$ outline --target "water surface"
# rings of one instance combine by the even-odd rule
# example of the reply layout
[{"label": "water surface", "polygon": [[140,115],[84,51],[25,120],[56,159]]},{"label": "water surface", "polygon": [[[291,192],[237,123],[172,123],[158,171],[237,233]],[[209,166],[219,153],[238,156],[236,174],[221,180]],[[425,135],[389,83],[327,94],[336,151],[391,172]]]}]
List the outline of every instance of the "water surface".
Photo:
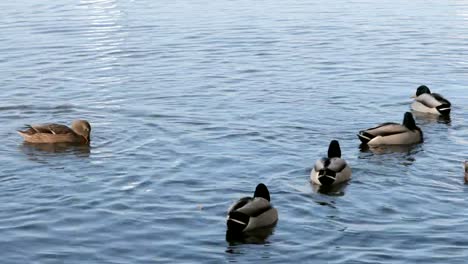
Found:
[{"label": "water surface", "polygon": [[[468,158],[468,93],[468,1],[314,1],[174,1],[94,1],[20,1],[0,2],[0,119],[1,123],[0,216],[2,263],[302,263],[465,263],[468,256],[468,186],[463,184],[462,161]],[[386,121],[400,122],[411,101],[410,97],[421,83],[451,99],[453,106],[450,123],[426,116],[415,117],[425,134],[425,143],[408,148],[360,150],[356,132]],[[241,196],[250,195],[258,182],[264,182],[269,188],[280,219],[273,234],[260,244],[228,243],[225,238],[225,213],[230,204]],[[24,144],[15,130],[29,123],[58,122],[66,124],[77,118],[89,119],[93,127],[91,148],[61,147],[37,147]],[[326,154],[330,139],[339,139],[344,157],[353,167],[353,180],[340,191],[331,195],[318,192],[309,184],[308,175],[316,159]]]}]

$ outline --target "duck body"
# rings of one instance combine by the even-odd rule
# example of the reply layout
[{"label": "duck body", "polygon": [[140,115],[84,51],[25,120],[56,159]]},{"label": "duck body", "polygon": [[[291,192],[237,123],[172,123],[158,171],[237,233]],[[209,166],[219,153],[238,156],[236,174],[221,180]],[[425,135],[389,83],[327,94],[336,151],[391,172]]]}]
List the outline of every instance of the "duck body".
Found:
[{"label": "duck body", "polygon": [[328,153],[328,157],[317,160],[311,172],[310,177],[311,181],[315,184],[325,186],[330,186],[339,184],[348,180],[351,178],[352,171],[351,168],[344,159],[341,158],[341,150],[338,141],[334,140],[330,142]]},{"label": "duck body", "polygon": [[465,178],[465,183],[468,183],[468,161],[466,161],[464,163],[465,173],[464,180]]},{"label": "duck body", "polygon": [[26,130],[18,130],[18,133],[23,137],[25,142],[32,143],[64,143],[85,144],[89,144],[90,138],[90,134],[91,128],[88,122],[84,120],[77,120],[72,123],[72,129],[67,126],[59,124],[54,124],[28,125]]},{"label": "duck body", "polygon": [[411,109],[418,112],[429,113],[437,115],[441,115],[446,116],[450,114],[451,110],[451,103],[441,95],[436,93],[432,93],[427,86],[423,85],[417,89],[414,101],[411,105]]},{"label": "duck body", "polygon": [[360,131],[357,136],[363,144],[371,145],[406,145],[420,143],[423,141],[423,134],[421,129],[416,126],[414,119],[411,113],[406,112],[404,117],[403,124],[393,123],[392,122],[380,124],[380,125],[375,127]]},{"label": "duck body", "polygon": [[228,209],[227,222],[228,231],[242,233],[251,231],[262,228],[271,227],[278,221],[278,211],[271,205],[269,193],[267,187],[263,184],[259,184],[257,187],[253,197],[243,197],[236,202]]}]

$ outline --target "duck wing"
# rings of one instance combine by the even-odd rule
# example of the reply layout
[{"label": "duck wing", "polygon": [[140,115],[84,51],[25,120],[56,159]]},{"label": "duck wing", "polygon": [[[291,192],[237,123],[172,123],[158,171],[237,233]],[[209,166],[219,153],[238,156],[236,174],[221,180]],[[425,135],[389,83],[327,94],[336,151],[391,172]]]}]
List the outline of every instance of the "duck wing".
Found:
[{"label": "duck wing", "polygon": [[251,217],[255,217],[265,212],[271,208],[271,205],[269,201],[261,197],[256,197],[250,201],[240,208],[239,208],[235,211],[238,212],[242,213]]},{"label": "duck wing", "polygon": [[244,197],[240,199],[235,203],[228,209],[228,214],[244,206],[254,198],[248,197]]},{"label": "duck wing", "polygon": [[337,173],[342,171],[347,165],[346,161],[340,158],[334,157],[336,158],[323,158],[317,161],[314,166],[314,170],[317,172],[328,169]]},{"label": "duck wing", "polygon": [[372,128],[366,129],[368,130],[363,130],[359,132],[358,136],[362,143],[366,144],[368,142],[374,138],[378,136],[386,136],[398,134],[408,132],[409,130],[407,127],[401,124],[389,122],[390,123],[384,123]]},{"label": "duck wing", "polygon": [[74,134],[74,131],[70,128],[64,125],[56,124],[43,124],[41,125],[26,125],[27,129],[19,132],[21,132],[30,135],[39,134],[37,133],[56,134]]},{"label": "duck wing", "polygon": [[440,102],[440,103],[444,105],[451,106],[451,103],[441,95],[437,93],[434,93],[432,94],[434,98],[435,99]]},{"label": "duck wing", "polygon": [[322,170],[326,168],[325,165],[327,162],[328,158],[323,158],[318,160],[317,160],[314,166],[314,170],[317,171],[318,171]]},{"label": "duck wing", "polygon": [[437,111],[442,115],[449,115],[451,111],[451,104],[449,101],[439,94],[435,93],[433,93],[434,99],[436,100],[441,104],[437,106],[436,107]]},{"label": "duck wing", "polygon": [[327,168],[333,171],[338,173],[345,169],[347,165],[346,161],[340,158],[335,157],[330,159],[330,163]]},{"label": "duck wing", "polygon": [[415,101],[419,102],[425,106],[429,108],[435,108],[441,105],[443,103],[437,98],[441,98],[446,101],[444,98],[437,94],[429,94],[425,93],[420,95],[415,98]]}]

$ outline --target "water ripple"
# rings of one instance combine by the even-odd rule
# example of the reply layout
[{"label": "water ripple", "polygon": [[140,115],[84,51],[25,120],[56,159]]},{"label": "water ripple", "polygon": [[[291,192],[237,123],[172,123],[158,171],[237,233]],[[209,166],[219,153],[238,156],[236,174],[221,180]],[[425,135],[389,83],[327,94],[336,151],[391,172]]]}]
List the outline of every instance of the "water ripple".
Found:
[{"label": "water ripple", "polygon": [[[251,1],[161,1],[68,0],[61,2],[46,1],[30,3],[6,1],[0,3],[0,45],[1,125],[0,132],[4,141],[0,149],[3,165],[0,169],[0,243],[3,263],[60,262],[72,263],[239,262],[284,263],[288,262],[367,263],[465,263],[468,242],[465,238],[467,187],[463,182],[463,160],[468,159],[467,145],[466,46],[468,4],[457,2],[427,4],[424,0],[391,2],[345,1],[340,4],[260,1],[253,5]],[[453,109],[450,121],[415,113],[417,123],[425,132],[425,143],[410,147],[360,148],[356,134],[359,130],[387,121],[400,122],[411,101],[415,88],[423,83],[452,100]],[[226,239],[225,215],[229,205],[242,196],[251,195],[257,182],[267,183],[280,219],[274,231],[266,240],[231,244]],[[27,124],[54,122],[68,124],[78,118],[89,119],[93,128],[90,148],[23,144],[15,131]],[[336,190],[325,192],[310,184],[309,174],[315,160],[325,155],[330,139],[339,139],[344,157],[353,167],[353,180]]]}]

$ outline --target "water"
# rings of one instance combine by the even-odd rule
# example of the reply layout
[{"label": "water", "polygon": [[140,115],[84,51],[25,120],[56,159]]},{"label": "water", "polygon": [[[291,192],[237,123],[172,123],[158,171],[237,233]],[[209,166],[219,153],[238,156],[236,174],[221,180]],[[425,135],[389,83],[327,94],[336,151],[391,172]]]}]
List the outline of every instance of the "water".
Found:
[{"label": "water", "polygon": [[[462,161],[468,158],[468,110],[466,86],[468,79],[468,1],[312,1],[164,1],[94,1],[21,1],[3,1],[0,5],[0,113],[2,144],[0,148],[0,245],[3,263],[303,263],[465,263],[468,255],[468,186],[463,184]],[[408,149],[360,151],[357,131],[388,121],[400,122],[411,101],[410,97],[421,83],[451,99],[453,106],[450,124],[419,115],[416,120],[425,133],[425,143]],[[259,181],[269,185],[274,205],[279,209],[279,221],[273,234],[260,244],[228,243],[225,238],[225,213],[230,204],[242,196],[251,194]],[[67,124],[78,118],[88,119],[93,126],[91,148],[50,148],[25,145],[15,131],[28,123],[57,122]],[[331,194],[320,194],[310,185],[308,175],[316,159],[325,155],[330,139],[339,139],[344,156],[353,168],[353,180],[341,191]]]}]

